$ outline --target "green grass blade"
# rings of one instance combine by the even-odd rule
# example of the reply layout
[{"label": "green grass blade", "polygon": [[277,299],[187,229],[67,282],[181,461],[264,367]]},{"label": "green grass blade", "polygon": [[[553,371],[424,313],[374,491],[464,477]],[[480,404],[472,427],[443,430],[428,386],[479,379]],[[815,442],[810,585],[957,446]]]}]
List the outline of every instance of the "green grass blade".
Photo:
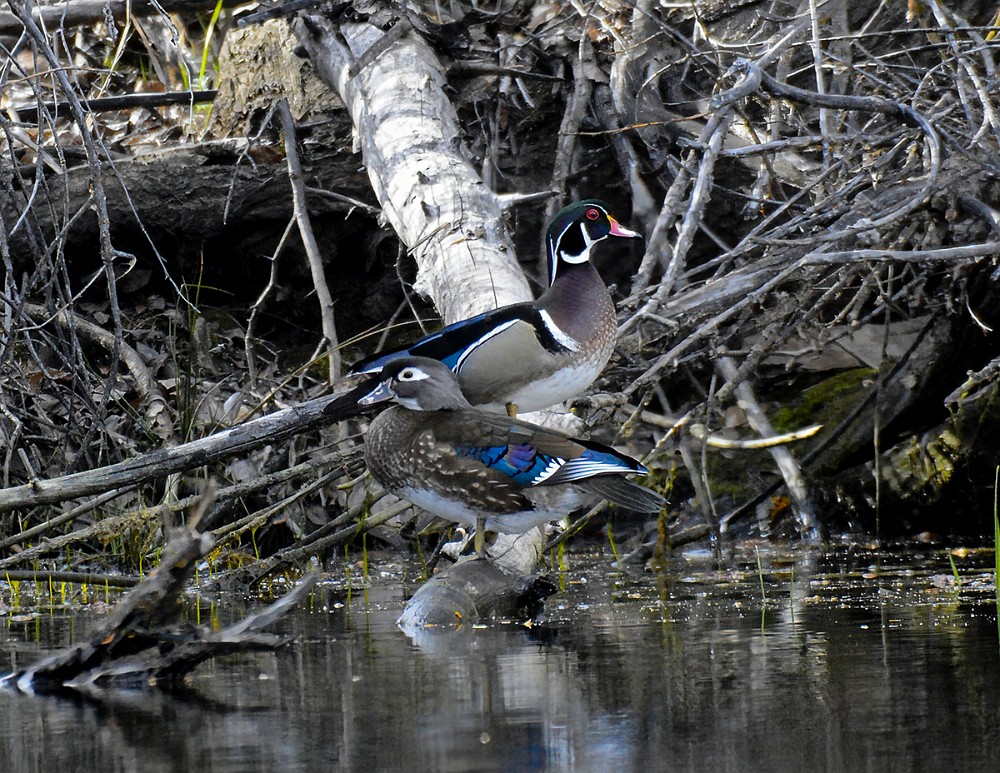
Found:
[{"label": "green grass blade", "polygon": [[994,496],[994,527],[995,581],[995,593],[998,633],[998,646],[1000,646],[1000,515],[998,515],[998,510],[997,489],[1000,484],[1000,466],[998,466],[995,473]]},{"label": "green grass blade", "polygon": [[200,66],[198,83],[199,82],[201,88],[205,88],[205,77],[213,33],[217,22],[223,8],[222,0],[218,0],[210,20],[205,36]]}]

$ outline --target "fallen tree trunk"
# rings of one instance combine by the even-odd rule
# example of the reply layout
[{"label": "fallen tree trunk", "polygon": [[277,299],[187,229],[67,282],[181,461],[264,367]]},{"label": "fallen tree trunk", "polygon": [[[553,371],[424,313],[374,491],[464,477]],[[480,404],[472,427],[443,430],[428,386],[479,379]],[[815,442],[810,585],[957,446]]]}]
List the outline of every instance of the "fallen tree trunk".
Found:
[{"label": "fallen tree trunk", "polygon": [[[225,141],[178,147],[131,160],[118,160],[105,180],[109,216],[116,239],[133,246],[131,251],[144,258],[157,244],[170,245],[170,272],[180,276],[208,272],[209,276],[238,264],[245,273],[247,256],[271,255],[286,223],[292,216],[291,191],[285,163],[249,163],[247,143]],[[42,232],[64,240],[63,250],[70,256],[91,254],[98,237],[97,219],[89,213],[91,174],[88,166],[77,166],[60,175],[47,174],[41,196],[25,186],[23,197],[0,197],[0,214],[6,223],[18,223],[27,207]],[[348,196],[363,196],[365,179],[356,172],[356,157],[333,154],[314,154],[310,159],[309,174],[336,181],[336,190]],[[9,237],[10,251],[16,267],[27,270],[36,258],[25,229],[20,229]],[[314,217],[347,211],[351,205],[330,198],[312,196],[309,208]],[[84,213],[68,226],[59,219],[62,206]],[[74,269],[88,271],[98,264],[77,267],[78,257],[72,257]],[[216,258],[205,266],[206,247]],[[123,285],[128,288],[129,278],[123,278]]]},{"label": "fallen tree trunk", "polygon": [[503,222],[500,198],[486,187],[459,147],[460,125],[454,109],[446,94],[444,70],[431,48],[412,31],[391,43],[370,62],[363,59],[370,50],[379,51],[384,32],[374,25],[353,23],[336,26],[325,17],[310,15],[297,20],[294,27],[320,74],[339,93],[352,116],[371,183],[387,220],[411,251],[419,268],[415,289],[431,298],[447,323],[493,308],[531,298],[529,286],[514,258],[514,248]]}]

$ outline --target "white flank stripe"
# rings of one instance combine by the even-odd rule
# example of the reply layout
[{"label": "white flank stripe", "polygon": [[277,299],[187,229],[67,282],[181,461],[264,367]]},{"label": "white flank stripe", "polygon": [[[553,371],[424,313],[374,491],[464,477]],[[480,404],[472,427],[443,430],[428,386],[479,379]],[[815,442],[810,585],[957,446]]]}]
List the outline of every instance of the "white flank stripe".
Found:
[{"label": "white flank stripe", "polygon": [[545,326],[554,339],[568,350],[576,352],[581,350],[581,344],[567,334],[560,328],[556,324],[547,311],[540,310],[539,313]]}]

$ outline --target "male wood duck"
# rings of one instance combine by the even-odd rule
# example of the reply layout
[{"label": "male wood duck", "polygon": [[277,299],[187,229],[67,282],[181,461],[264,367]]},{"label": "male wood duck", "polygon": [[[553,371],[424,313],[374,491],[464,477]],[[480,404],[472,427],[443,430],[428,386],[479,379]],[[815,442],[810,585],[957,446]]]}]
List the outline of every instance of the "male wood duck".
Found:
[{"label": "male wood duck", "polygon": [[390,401],[396,404],[373,419],[365,437],[365,458],[373,477],[391,492],[447,520],[476,527],[476,550],[482,555],[485,530],[519,533],[561,517],[585,503],[588,494],[641,512],[657,512],[665,501],[658,493],[624,479],[624,475],[649,472],[642,464],[606,445],[575,438],[518,419],[473,408],[449,367],[436,359],[405,356],[386,363],[379,374],[326,406],[326,414],[338,418]]},{"label": "male wood duck", "polygon": [[378,373],[388,362],[404,356],[425,356],[444,362],[456,375],[463,391],[471,404],[507,409],[510,414],[534,411],[570,399],[585,390],[602,371],[612,353],[616,332],[615,311],[608,289],[589,259],[593,246],[608,237],[638,238],[639,234],[626,228],[610,215],[606,204],[596,200],[584,200],[560,210],[546,232],[550,287],[535,301],[509,305],[455,323],[417,342],[363,359],[348,370],[350,374]]}]

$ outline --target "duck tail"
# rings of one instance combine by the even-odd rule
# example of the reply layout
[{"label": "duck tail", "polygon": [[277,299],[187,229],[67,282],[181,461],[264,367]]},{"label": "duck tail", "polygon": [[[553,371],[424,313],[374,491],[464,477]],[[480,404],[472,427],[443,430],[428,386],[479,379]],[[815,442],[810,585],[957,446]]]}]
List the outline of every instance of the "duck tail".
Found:
[{"label": "duck tail", "polygon": [[575,482],[577,486],[614,504],[641,512],[658,512],[666,503],[666,499],[657,492],[617,476],[606,475]]}]

